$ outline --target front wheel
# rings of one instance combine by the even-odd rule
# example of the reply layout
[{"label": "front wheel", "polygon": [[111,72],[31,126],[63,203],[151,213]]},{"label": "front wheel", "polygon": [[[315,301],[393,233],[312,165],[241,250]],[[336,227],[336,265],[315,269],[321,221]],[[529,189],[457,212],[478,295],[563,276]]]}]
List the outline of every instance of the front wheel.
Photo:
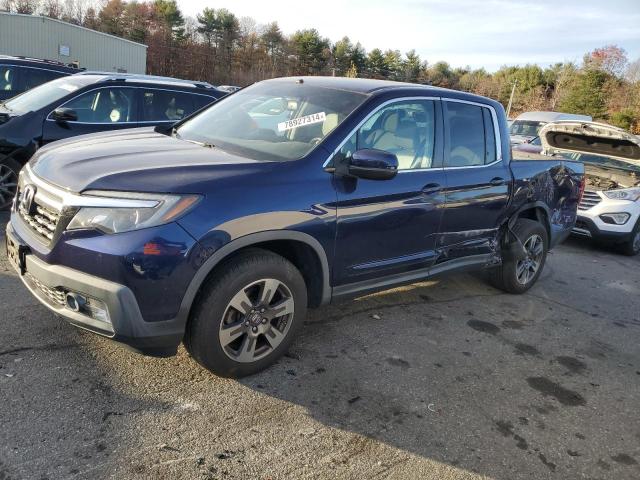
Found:
[{"label": "front wheel", "polygon": [[629,239],[624,243],[621,246],[622,253],[629,256],[634,256],[640,254],[640,218],[636,223]]},{"label": "front wheel", "polygon": [[501,265],[490,272],[490,281],[494,286],[507,292],[517,294],[525,292],[535,284],[543,269],[546,259],[548,248],[548,235],[544,226],[536,221],[528,219],[518,219],[512,230],[513,234],[519,239],[523,247],[516,241],[509,246],[503,254],[503,260]]},{"label": "front wheel", "polygon": [[284,258],[269,251],[254,249],[241,254],[228,261],[207,281],[196,303],[185,334],[185,345],[190,354],[203,366],[218,375],[226,377],[241,377],[255,373],[269,366],[285,353],[303,322],[307,306],[307,293],[304,279],[296,267]]}]

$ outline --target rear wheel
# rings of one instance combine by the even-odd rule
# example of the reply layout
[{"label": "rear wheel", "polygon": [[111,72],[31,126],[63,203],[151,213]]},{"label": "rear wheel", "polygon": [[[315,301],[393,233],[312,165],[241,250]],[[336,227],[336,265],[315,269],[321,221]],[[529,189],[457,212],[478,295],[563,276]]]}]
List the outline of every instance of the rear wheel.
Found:
[{"label": "rear wheel", "polygon": [[16,161],[10,158],[0,159],[0,211],[8,210],[16,193],[18,181],[18,177],[21,167]]},{"label": "rear wheel", "polygon": [[490,272],[490,281],[496,287],[510,293],[523,293],[533,286],[539,277],[545,264],[548,247],[548,237],[547,232],[543,225],[536,221],[528,219],[518,219],[512,230],[513,234],[521,241],[523,249],[520,247],[520,243],[516,241],[512,242],[504,251],[502,264]]},{"label": "rear wheel", "polygon": [[224,265],[207,281],[196,304],[185,335],[185,347],[201,365],[220,376],[229,377],[240,377],[258,372],[269,366],[285,353],[303,322],[307,306],[307,292],[303,277],[293,264],[282,257],[268,251],[255,249],[246,252],[232,259]]}]

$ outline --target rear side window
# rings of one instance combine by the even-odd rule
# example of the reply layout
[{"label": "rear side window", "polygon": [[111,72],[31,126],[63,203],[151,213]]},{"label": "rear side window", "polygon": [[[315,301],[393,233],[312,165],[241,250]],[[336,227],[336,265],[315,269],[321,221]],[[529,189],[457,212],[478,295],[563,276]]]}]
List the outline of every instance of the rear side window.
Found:
[{"label": "rear side window", "polygon": [[23,81],[22,81],[24,90],[28,90],[42,84],[61,77],[65,75],[63,73],[46,70],[30,68],[25,68],[22,72]]},{"label": "rear side window", "polygon": [[148,89],[143,91],[142,104],[142,121],[158,121],[162,122],[177,121],[192,113],[195,109],[192,95],[182,92],[163,90]]},{"label": "rear side window", "polygon": [[210,97],[203,95],[195,95],[191,98],[193,98],[194,106],[194,111],[205,107],[208,106],[217,100],[217,98]]},{"label": "rear side window", "polygon": [[452,167],[481,166],[495,162],[497,157],[494,127],[490,109],[478,106],[464,103],[448,101],[444,102],[445,110],[445,121],[447,125],[447,148],[445,162],[445,166]]},{"label": "rear side window", "polygon": [[16,67],[7,65],[0,65],[0,91],[7,92],[12,92],[18,90],[17,82],[18,72]]},{"label": "rear side window", "polygon": [[135,90],[130,88],[122,88],[114,87],[112,88],[101,88],[87,92],[72,100],[63,105],[66,108],[73,109],[76,113],[78,118],[77,122],[86,123],[111,124],[136,122]]}]

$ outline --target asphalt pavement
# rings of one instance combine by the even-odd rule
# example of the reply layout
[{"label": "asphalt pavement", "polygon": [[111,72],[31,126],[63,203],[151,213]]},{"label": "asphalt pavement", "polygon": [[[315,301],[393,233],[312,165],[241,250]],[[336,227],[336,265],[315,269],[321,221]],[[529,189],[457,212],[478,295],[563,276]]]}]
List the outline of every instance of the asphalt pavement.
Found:
[{"label": "asphalt pavement", "polygon": [[[266,372],[238,381],[215,377],[194,363],[182,347],[176,357],[165,359],[143,357],[105,339],[70,326],[38,303],[27,291],[0,252],[0,480],[116,478],[139,479],[497,479],[640,479],[640,257],[630,258],[573,238],[552,252],[539,283],[522,297],[505,294],[488,286],[478,274],[444,277],[312,311],[290,353]],[[7,216],[0,216],[2,233]]]}]

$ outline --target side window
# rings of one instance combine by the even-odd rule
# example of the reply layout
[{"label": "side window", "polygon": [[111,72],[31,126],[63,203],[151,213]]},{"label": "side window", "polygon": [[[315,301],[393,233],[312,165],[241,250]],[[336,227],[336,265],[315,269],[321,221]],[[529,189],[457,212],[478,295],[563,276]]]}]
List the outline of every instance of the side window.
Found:
[{"label": "side window", "polygon": [[483,121],[485,132],[485,164],[490,164],[496,161],[497,157],[496,146],[496,141],[494,125],[491,113],[488,108],[482,108],[483,116]]},{"label": "side window", "polygon": [[400,170],[423,169],[432,167],[434,155],[435,131],[435,118],[434,101],[419,101],[413,100],[393,103],[375,112],[345,144],[338,154],[336,160],[349,157],[354,151],[362,149],[375,149],[387,151],[397,156]]},{"label": "side window", "polygon": [[448,101],[445,103],[445,121],[448,132],[448,146],[445,157],[445,166],[452,167],[479,166],[492,163],[496,160],[496,143],[493,122],[489,109],[475,105]]},{"label": "side window", "polygon": [[78,122],[89,123],[112,124],[136,121],[135,102],[135,89],[127,88],[111,87],[113,88],[101,88],[87,92],[72,100],[65,104],[64,107],[74,110],[78,117]]},{"label": "side window", "polygon": [[142,102],[142,121],[157,121],[174,122],[180,120],[194,111],[193,96],[187,93],[174,91],[149,89],[143,91]]},{"label": "side window", "polygon": [[210,97],[203,95],[194,95],[193,97],[194,107],[194,111],[199,110],[211,104],[217,100],[216,98]]},{"label": "side window", "polygon": [[18,73],[17,69],[13,66],[7,65],[0,65],[0,91],[8,92],[12,92],[18,90],[17,81]]},{"label": "side window", "polygon": [[25,68],[22,73],[23,81],[22,81],[24,89],[27,90],[65,75],[62,73],[45,70],[30,68]]}]

